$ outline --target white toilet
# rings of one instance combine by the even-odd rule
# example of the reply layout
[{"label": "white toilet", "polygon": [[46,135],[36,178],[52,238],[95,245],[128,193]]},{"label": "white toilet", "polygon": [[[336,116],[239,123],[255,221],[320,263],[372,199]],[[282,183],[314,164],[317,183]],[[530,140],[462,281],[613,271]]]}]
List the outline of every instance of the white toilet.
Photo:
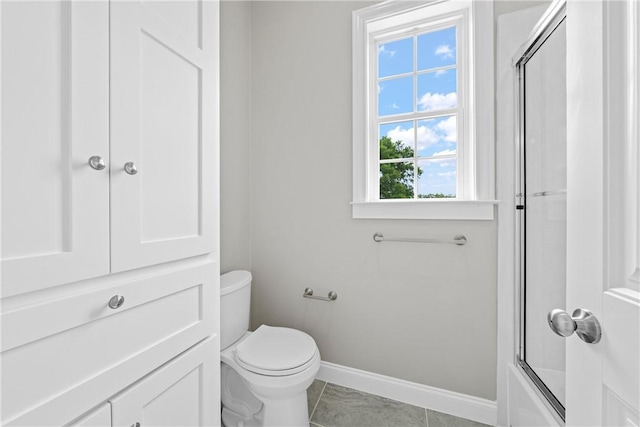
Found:
[{"label": "white toilet", "polygon": [[252,273],[245,271],[233,271],[221,276],[221,382],[222,422],[225,427],[258,426],[309,426],[306,391],[313,381],[320,367],[320,353],[313,338],[303,332],[294,329],[262,325],[253,332],[248,332]]}]

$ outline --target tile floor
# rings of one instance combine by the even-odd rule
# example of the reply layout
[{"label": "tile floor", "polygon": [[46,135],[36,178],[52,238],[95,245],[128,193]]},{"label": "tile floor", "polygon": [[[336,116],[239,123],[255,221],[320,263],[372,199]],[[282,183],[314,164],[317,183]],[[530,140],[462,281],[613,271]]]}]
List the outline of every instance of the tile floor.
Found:
[{"label": "tile floor", "polygon": [[407,404],[318,380],[315,380],[308,390],[308,403],[311,427],[434,427],[488,427],[484,424]]}]

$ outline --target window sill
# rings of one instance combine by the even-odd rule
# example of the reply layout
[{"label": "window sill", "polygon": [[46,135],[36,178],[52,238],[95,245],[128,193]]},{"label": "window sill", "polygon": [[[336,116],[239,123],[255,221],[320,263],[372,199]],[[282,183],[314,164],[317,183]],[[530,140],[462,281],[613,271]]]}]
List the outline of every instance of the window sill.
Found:
[{"label": "window sill", "polygon": [[352,202],[352,218],[357,219],[420,219],[443,220],[494,220],[494,205],[500,201],[493,200],[390,200],[388,201],[364,202]]}]

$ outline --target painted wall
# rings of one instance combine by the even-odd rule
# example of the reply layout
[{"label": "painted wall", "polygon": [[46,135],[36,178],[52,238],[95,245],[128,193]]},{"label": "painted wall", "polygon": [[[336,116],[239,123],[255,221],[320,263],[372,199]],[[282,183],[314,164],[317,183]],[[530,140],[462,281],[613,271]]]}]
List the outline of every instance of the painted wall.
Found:
[{"label": "painted wall", "polygon": [[[496,352],[496,222],[357,220],[351,218],[352,165],[351,116],[351,11],[366,6],[366,2],[255,2],[252,6],[252,254],[253,288],[252,325],[266,324],[296,327],[309,333],[317,340],[323,360],[488,399],[495,399]],[[376,230],[388,236],[436,237],[451,238],[456,234],[466,234],[469,243],[465,246],[373,242],[372,236]],[[325,295],[332,290],[339,294],[337,302],[329,303],[301,298],[306,286],[312,287],[317,295]]]},{"label": "painted wall", "polygon": [[[252,327],[262,323],[298,328],[311,334],[318,342],[323,360],[492,400],[496,399],[496,221],[436,221],[352,220],[351,215],[351,12],[372,3],[358,1],[320,2],[222,1],[221,6],[222,214],[221,271],[243,268],[253,271]],[[401,243],[376,244],[371,237],[377,230],[388,236],[437,237],[450,238],[460,233],[468,238],[466,247]],[[541,3],[508,1],[495,3],[494,16]],[[338,301],[329,303],[301,298],[306,286],[312,287],[317,295],[325,295],[332,290],[338,292]]]},{"label": "painted wall", "polygon": [[251,115],[251,27],[251,1],[222,1],[220,5],[221,59],[220,64],[221,100],[221,145],[221,273],[237,269],[251,269],[250,225],[251,205],[250,201],[251,169]]}]

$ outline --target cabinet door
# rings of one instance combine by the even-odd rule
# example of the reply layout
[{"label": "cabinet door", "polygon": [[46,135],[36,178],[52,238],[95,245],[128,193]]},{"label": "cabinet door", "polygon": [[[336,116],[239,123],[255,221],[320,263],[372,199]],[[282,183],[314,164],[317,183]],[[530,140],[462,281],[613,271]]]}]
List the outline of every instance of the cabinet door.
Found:
[{"label": "cabinet door", "polygon": [[[1,161],[2,293],[4,297],[109,273],[109,173],[108,73],[109,11],[107,2],[75,2],[59,1],[23,2],[3,1],[0,5],[1,25],[1,130],[2,152]],[[107,168],[95,171],[88,163],[90,156],[101,156]]]},{"label": "cabinet door", "polygon": [[111,2],[111,180],[112,272],[120,271],[216,251],[214,246],[217,220],[218,176],[218,3],[213,1],[179,1]]},{"label": "cabinet door", "polygon": [[219,425],[220,416],[219,349],[219,341],[217,336],[206,340],[181,355],[111,400],[113,425],[129,427],[133,425],[148,426],[202,426]]},{"label": "cabinet door", "polygon": [[111,407],[108,401],[90,412],[79,419],[73,422],[68,426],[72,427],[111,427]]}]

